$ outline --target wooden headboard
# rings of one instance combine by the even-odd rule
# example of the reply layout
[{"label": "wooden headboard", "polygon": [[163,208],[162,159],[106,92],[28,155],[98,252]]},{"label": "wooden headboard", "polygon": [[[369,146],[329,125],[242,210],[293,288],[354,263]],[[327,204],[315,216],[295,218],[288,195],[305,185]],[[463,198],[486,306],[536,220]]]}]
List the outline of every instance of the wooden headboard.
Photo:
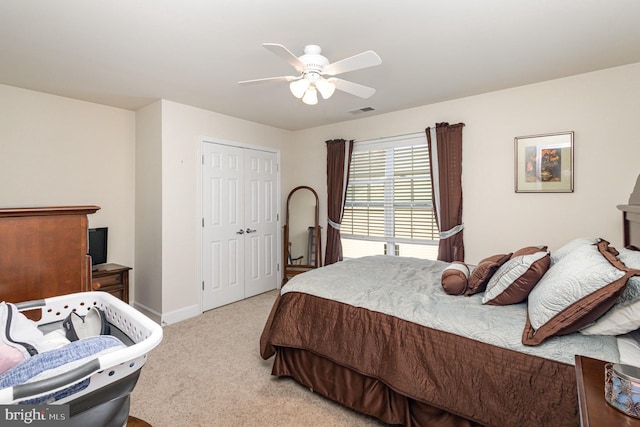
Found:
[{"label": "wooden headboard", "polygon": [[49,297],[90,290],[91,276],[91,262],[87,252],[87,214],[95,213],[100,208],[96,206],[69,206],[63,207],[18,208],[0,208],[0,300],[15,303],[42,299]]},{"label": "wooden headboard", "polygon": [[640,246],[640,176],[639,176],[635,185],[633,193],[630,196],[628,204],[624,205],[619,205],[616,207],[623,212],[623,227],[624,247],[639,250]]}]

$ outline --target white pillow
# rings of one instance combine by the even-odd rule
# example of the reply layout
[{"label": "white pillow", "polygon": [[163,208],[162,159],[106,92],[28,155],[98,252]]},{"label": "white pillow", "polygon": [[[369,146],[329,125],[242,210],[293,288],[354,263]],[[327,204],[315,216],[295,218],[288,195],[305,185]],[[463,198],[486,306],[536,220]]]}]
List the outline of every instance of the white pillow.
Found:
[{"label": "white pillow", "polygon": [[602,316],[594,323],[578,331],[584,335],[621,335],[640,328],[640,302],[638,302],[627,306],[619,307],[615,306]]},{"label": "white pillow", "polygon": [[[624,291],[615,304],[611,309],[592,324],[578,331],[585,335],[618,335],[625,334],[640,328],[640,277],[636,276],[630,278]],[[618,257],[627,267],[635,269],[640,269],[640,252],[626,249],[620,249]]]},{"label": "white pillow", "polygon": [[640,367],[640,360],[637,355],[640,354],[640,331],[637,330],[617,337],[617,341],[620,355],[620,363],[633,366]]},{"label": "white pillow", "polygon": [[[634,276],[629,279],[625,290],[618,301],[618,304],[625,305],[635,303],[640,301],[640,276]],[[621,260],[628,268],[640,270],[640,251],[636,251],[627,249],[620,249],[617,258]]]},{"label": "white pillow", "polygon": [[538,345],[550,336],[572,333],[592,323],[614,305],[624,289],[630,274],[625,271],[621,262],[614,257],[606,241],[602,241],[595,245],[582,245],[574,249],[550,268],[540,281],[533,289],[528,297],[527,316],[522,341],[524,345]]},{"label": "white pillow", "polygon": [[550,265],[553,266],[557,262],[568,255],[572,251],[579,247],[592,245],[601,241],[601,238],[592,238],[580,237],[582,238],[577,238],[567,243],[555,251],[551,253],[551,260]]},{"label": "white pillow", "polygon": [[542,279],[529,295],[529,305],[528,310],[531,323],[534,329],[537,329],[548,321],[561,311],[586,296],[598,289],[623,277],[625,272],[614,267],[601,255],[596,246],[592,245],[583,245],[573,250],[570,257],[563,258],[563,263],[558,263],[550,268]]}]

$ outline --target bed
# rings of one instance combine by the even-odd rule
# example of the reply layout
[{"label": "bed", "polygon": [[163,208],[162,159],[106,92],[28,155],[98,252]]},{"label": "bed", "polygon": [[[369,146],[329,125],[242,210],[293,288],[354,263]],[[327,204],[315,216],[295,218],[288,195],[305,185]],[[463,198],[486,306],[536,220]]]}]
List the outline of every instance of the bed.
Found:
[{"label": "bed", "polygon": [[[633,363],[640,361],[638,318],[620,323],[619,311],[627,318],[640,310],[640,251],[613,248],[605,239],[595,238],[576,238],[552,254],[542,247],[529,247],[491,259],[493,272],[484,260],[469,272],[469,279],[483,270],[489,277],[482,288],[452,296],[442,285],[443,274],[453,268],[449,263],[397,257],[369,257],[344,261],[296,276],[284,286],[276,300],[263,331],[260,344],[261,355],[265,360],[275,355],[272,375],[290,377],[321,395],[390,424],[413,426],[542,426],[577,426],[579,421],[574,360],[576,354],[614,362]],[[525,276],[534,283],[518,303],[508,291]],[[506,278],[512,282],[501,294],[509,304],[493,304],[487,299]],[[637,217],[624,214],[625,230],[634,229]],[[625,235],[625,243],[633,247],[634,237]],[[534,266],[547,265],[532,275]],[[556,313],[542,310],[554,305]],[[503,258],[498,266],[495,258]]]}]

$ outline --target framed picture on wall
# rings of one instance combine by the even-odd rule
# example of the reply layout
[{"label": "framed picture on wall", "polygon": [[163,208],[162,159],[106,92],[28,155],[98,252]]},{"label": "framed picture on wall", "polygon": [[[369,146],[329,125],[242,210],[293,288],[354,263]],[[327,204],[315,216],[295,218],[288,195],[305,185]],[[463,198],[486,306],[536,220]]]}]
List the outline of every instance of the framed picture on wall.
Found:
[{"label": "framed picture on wall", "polygon": [[574,132],[562,132],[550,134],[515,137],[515,192],[574,192],[573,164],[574,163],[573,148]]}]

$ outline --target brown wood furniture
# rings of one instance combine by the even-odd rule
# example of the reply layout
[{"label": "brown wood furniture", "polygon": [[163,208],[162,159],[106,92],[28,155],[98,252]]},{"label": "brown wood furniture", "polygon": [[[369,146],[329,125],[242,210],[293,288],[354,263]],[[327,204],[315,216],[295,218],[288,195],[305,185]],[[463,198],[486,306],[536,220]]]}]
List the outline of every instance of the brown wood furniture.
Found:
[{"label": "brown wood furniture", "polygon": [[576,355],[575,360],[576,375],[578,395],[580,414],[581,426],[586,427],[613,426],[620,427],[640,427],[640,420],[627,415],[617,410],[606,402],[604,392],[604,367],[607,362],[583,356]]},{"label": "brown wood furniture", "polygon": [[635,246],[631,244],[634,242],[637,246],[640,241],[640,177],[639,175],[634,188],[627,205],[618,205],[617,208],[623,212],[623,226],[624,246],[626,247]]},{"label": "brown wood furniture", "polygon": [[110,293],[123,301],[129,304],[129,271],[132,268],[116,264],[109,263],[94,266],[94,270],[92,272],[92,289],[95,291],[102,291]]},{"label": "brown wood furniture", "polygon": [[88,291],[91,278],[91,262],[87,252],[87,215],[95,213],[100,208],[96,206],[67,206],[61,207],[18,208],[0,208],[0,300],[14,303],[40,299],[77,292]]},{"label": "brown wood furniture", "polygon": [[125,427],[151,427],[151,424],[150,424],[145,421],[132,416],[129,416]]},{"label": "brown wood furniture", "polygon": [[[98,266],[97,271],[92,274],[91,260],[88,254],[88,214],[92,214],[99,210],[99,206],[68,206],[62,207],[16,208],[0,208],[0,300],[14,303],[41,299],[94,289],[108,292],[128,303],[128,273],[131,268],[115,264],[105,264]],[[132,427],[151,427],[144,421],[130,416],[126,425]]]}]

